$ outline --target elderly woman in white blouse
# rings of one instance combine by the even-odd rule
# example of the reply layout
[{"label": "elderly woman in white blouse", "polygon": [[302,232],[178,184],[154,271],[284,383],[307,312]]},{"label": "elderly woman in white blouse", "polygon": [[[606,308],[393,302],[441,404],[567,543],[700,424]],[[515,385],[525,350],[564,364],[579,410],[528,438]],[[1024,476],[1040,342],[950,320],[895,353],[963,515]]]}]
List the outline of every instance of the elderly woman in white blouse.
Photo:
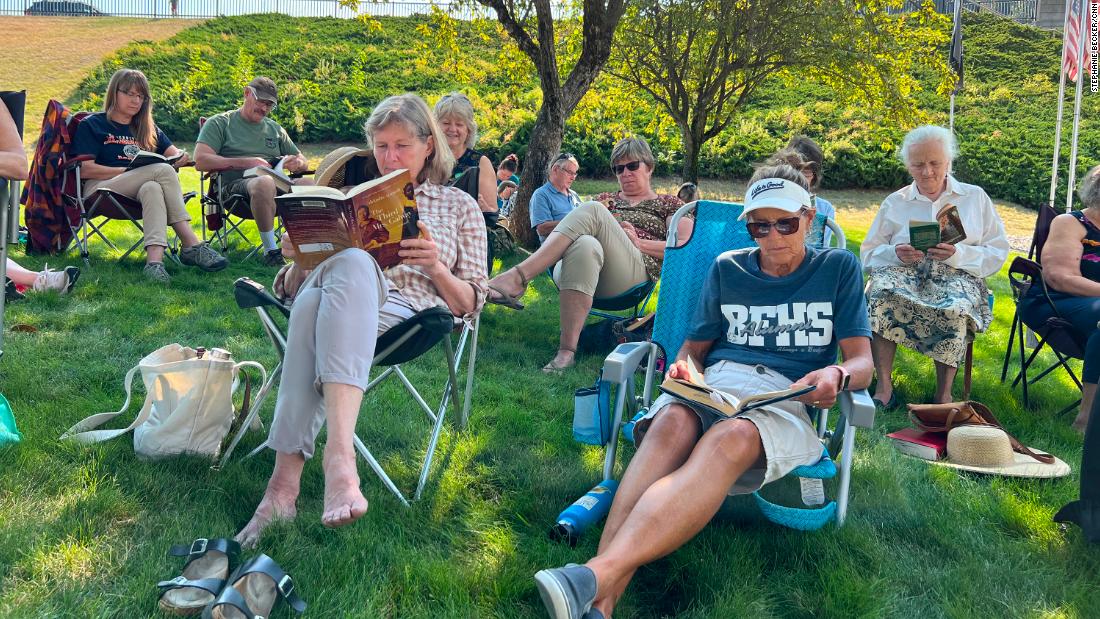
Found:
[{"label": "elderly woman in white blouse", "polygon": [[[899,154],[914,182],[885,198],[860,249],[864,270],[870,274],[866,290],[873,334],[872,351],[878,380],[873,399],[886,409],[897,406],[891,376],[897,344],[913,349],[934,360],[937,380],[934,402],[950,402],[952,385],[970,333],[984,332],[993,321],[984,279],[998,272],[1006,259],[1009,247],[1002,222],[987,194],[980,187],[960,182],[951,175],[952,163],[958,151],[953,134],[943,127],[928,125],[911,130],[904,138]],[[937,222],[937,214],[948,205],[956,206],[966,238],[952,244],[942,242],[922,252],[910,245],[910,221]]]}]

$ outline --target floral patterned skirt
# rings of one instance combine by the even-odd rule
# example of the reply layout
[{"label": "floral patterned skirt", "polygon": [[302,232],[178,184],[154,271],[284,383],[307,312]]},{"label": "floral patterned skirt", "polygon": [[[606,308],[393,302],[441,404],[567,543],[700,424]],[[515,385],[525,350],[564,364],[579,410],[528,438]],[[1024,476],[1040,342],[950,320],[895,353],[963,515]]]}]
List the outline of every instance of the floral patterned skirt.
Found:
[{"label": "floral patterned skirt", "polygon": [[914,265],[876,268],[871,272],[866,289],[872,331],[881,337],[917,351],[943,364],[957,368],[964,357],[967,339],[971,334],[985,331],[993,320],[988,301],[988,291],[984,280],[938,261],[928,261]]}]

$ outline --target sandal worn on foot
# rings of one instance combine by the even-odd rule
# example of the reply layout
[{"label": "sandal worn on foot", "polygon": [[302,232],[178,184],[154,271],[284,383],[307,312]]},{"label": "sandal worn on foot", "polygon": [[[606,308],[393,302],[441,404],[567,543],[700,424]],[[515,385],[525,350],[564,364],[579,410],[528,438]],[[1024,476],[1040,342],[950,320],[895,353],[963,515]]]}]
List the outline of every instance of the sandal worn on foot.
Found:
[{"label": "sandal worn on foot", "polygon": [[518,295],[513,296],[508,294],[491,284],[487,287],[498,296],[489,295],[486,299],[487,302],[510,308],[516,310],[522,310],[526,307],[519,299],[525,293],[530,280],[517,265],[508,270],[515,270],[520,278],[523,291]]},{"label": "sandal worn on foot", "polygon": [[170,556],[189,557],[181,575],[168,581],[162,581],[157,585],[162,591],[159,603],[160,608],[169,613],[183,616],[199,614],[210,603],[225,586],[228,575],[240,552],[240,547],[237,542],[223,538],[212,539],[198,538],[189,545],[173,545],[169,551]]},{"label": "sandal worn on foot", "polygon": [[274,560],[264,554],[260,554],[236,569],[229,579],[229,584],[225,586],[217,597],[203,612],[203,619],[255,619],[269,616],[273,607],[280,598],[287,602],[297,613],[303,613],[307,604],[296,594],[294,581]]},{"label": "sandal worn on foot", "polygon": [[574,359],[572,363],[560,366],[554,363],[553,359],[542,368],[542,372],[548,374],[559,374],[567,369],[575,366],[576,362],[575,360],[576,350],[567,348],[559,348],[559,352],[563,350],[574,354]]}]

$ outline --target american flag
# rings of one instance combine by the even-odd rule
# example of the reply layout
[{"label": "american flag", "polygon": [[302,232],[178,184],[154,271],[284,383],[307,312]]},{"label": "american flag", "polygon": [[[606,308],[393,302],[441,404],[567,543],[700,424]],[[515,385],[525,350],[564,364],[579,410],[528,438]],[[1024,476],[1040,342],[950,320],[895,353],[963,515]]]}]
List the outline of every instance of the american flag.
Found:
[{"label": "american flag", "polygon": [[[1082,43],[1085,47],[1084,54],[1084,64],[1087,70],[1091,65],[1090,52],[1087,37],[1089,18],[1087,8],[1083,20],[1081,14],[1081,5],[1087,6],[1089,0],[1067,0],[1070,4],[1070,9],[1065,26],[1065,40],[1063,66],[1067,78],[1071,81],[1077,81],[1079,69],[1077,65],[1078,45]],[[1081,28],[1083,23],[1086,28]]]}]

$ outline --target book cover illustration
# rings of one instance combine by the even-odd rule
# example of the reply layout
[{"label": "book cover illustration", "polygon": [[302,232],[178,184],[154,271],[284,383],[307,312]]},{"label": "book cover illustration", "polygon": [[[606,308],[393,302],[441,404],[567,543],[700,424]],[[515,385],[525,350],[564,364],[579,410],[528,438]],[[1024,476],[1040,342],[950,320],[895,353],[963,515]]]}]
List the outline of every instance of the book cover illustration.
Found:
[{"label": "book cover illustration", "polygon": [[402,262],[399,253],[401,240],[419,237],[418,217],[411,179],[407,170],[400,170],[356,186],[345,194],[338,189],[320,186],[293,186],[291,193],[276,197],[277,211],[298,254],[296,260],[303,269],[312,269],[330,256],[350,247],[357,247],[370,253],[384,270]]},{"label": "book cover illustration", "polygon": [[909,221],[910,246],[919,251],[924,252],[940,243],[956,244],[966,238],[966,232],[963,226],[959,212],[955,205],[947,204],[938,211],[934,222],[929,222],[914,220]]}]

